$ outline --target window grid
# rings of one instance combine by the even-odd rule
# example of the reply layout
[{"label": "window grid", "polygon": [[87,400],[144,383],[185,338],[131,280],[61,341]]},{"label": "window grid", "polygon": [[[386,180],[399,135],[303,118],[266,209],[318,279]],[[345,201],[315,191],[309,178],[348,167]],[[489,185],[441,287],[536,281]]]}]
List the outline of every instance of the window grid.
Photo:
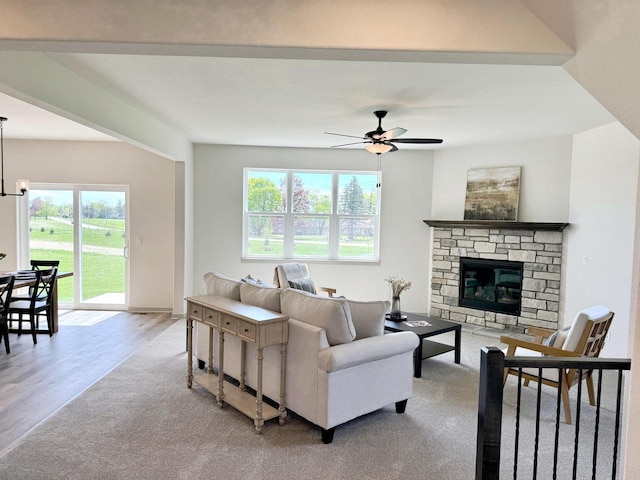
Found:
[{"label": "window grid", "polygon": [[[337,171],[249,168],[244,168],[244,181],[243,258],[254,259],[266,258],[277,259],[341,260],[370,262],[379,260],[380,189],[376,186],[380,183],[380,173],[367,171]],[[324,190],[314,190],[314,186],[305,184],[326,179],[330,177],[330,185],[324,185]],[[340,212],[345,210],[345,205],[350,205],[352,209],[370,209],[366,213]],[[312,206],[309,199],[312,193],[316,202]],[[327,209],[326,200],[330,201],[330,211],[317,211]],[[261,205],[256,207],[257,198],[263,199]],[[294,202],[298,202],[297,207],[294,213]]]}]

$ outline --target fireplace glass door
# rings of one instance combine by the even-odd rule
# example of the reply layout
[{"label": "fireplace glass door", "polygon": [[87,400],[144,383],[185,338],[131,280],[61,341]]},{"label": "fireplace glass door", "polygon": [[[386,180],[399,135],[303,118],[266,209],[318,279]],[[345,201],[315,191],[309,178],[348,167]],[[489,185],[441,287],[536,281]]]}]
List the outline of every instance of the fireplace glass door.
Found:
[{"label": "fireplace glass door", "polygon": [[520,315],[521,305],[522,273],[523,267],[522,262],[515,262],[461,257],[460,262],[461,275],[460,280],[459,305],[471,308],[515,315]]}]

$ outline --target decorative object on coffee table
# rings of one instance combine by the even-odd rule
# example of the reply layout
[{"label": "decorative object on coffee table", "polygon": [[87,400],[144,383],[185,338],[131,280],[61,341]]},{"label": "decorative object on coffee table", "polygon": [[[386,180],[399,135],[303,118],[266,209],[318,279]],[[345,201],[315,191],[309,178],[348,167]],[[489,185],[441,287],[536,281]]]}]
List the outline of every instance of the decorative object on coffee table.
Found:
[{"label": "decorative object on coffee table", "polygon": [[402,314],[400,302],[400,294],[411,287],[411,282],[396,276],[390,276],[385,279],[391,287],[392,293],[392,297],[391,312],[385,316],[390,320],[399,321],[405,320],[407,316]]},{"label": "decorative object on coffee table", "polygon": [[464,220],[516,221],[519,198],[520,174],[520,167],[502,167],[494,168],[469,169],[467,177],[466,197],[464,215]]}]

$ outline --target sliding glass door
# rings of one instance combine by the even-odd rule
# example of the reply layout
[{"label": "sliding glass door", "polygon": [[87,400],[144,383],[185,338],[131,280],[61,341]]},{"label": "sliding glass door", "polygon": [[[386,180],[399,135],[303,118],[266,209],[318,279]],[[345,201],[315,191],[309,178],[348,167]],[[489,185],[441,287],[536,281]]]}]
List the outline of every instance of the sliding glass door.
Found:
[{"label": "sliding glass door", "polygon": [[110,190],[79,190],[80,215],[79,242],[79,253],[80,259],[79,270],[81,274],[80,291],[80,304],[126,306],[126,257],[127,253],[126,204],[126,196],[124,191]]},{"label": "sliding glass door", "polygon": [[41,185],[36,184],[28,194],[28,235],[22,235],[29,243],[24,246],[29,256],[22,255],[23,268],[28,268],[30,259],[60,260],[60,272],[73,272],[73,277],[59,280],[58,289],[60,306],[97,309],[126,309],[128,305],[128,223],[127,218],[128,188],[123,186]]}]

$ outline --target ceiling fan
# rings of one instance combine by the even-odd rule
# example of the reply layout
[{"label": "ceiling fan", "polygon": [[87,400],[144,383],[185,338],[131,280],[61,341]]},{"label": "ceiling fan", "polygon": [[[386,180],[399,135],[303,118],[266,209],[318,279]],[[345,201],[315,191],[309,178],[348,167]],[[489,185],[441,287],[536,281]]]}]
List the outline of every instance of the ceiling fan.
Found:
[{"label": "ceiling fan", "polygon": [[377,129],[366,133],[363,137],[327,132],[325,134],[361,139],[361,141],[331,146],[331,148],[360,144],[366,144],[365,149],[370,152],[379,155],[389,152],[393,152],[398,150],[396,143],[419,144],[438,144],[443,142],[443,139],[420,138],[398,138],[406,132],[406,129],[398,127],[385,131],[381,125],[382,119],[386,116],[388,112],[384,110],[380,110],[372,112],[378,119],[378,125]]}]

